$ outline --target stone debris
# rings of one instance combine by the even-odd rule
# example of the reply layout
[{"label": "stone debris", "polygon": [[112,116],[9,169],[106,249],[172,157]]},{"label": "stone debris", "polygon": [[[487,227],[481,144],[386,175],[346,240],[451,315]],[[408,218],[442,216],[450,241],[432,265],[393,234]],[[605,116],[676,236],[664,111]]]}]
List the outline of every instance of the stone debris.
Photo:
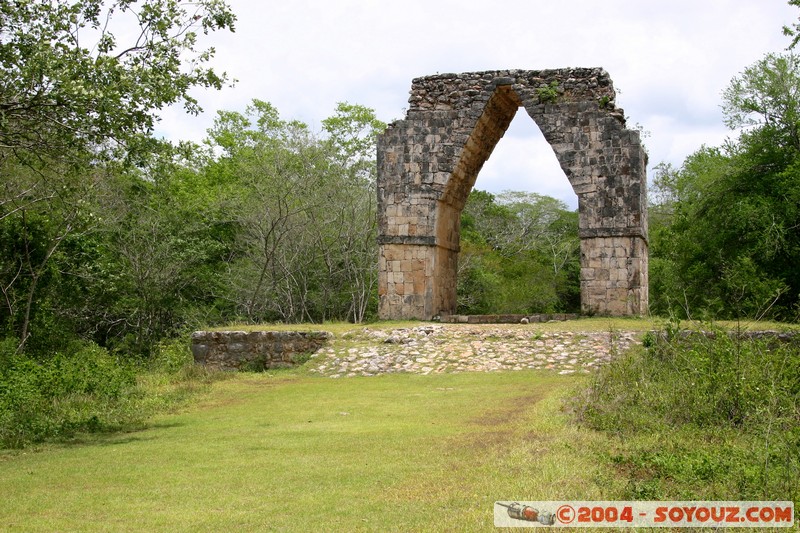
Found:
[{"label": "stone debris", "polygon": [[367,328],[344,335],[341,342],[335,342],[319,350],[307,365],[311,372],[330,377],[371,376],[390,373],[441,373],[507,371],[530,369],[550,370],[562,374],[587,373],[639,343],[639,333],[619,331],[607,332],[542,332],[525,328],[485,327],[460,324],[447,326],[433,325],[397,329],[386,332]]}]

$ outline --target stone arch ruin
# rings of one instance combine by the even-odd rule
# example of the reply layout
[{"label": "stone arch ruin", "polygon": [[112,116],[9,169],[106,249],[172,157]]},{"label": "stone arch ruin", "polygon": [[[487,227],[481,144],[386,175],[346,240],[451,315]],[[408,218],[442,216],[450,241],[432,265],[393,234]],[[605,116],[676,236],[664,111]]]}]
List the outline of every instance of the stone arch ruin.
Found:
[{"label": "stone arch ruin", "polygon": [[535,71],[509,70],[437,75],[413,79],[406,119],[392,122],[378,141],[379,284],[379,316],[384,319],[426,319],[455,312],[461,211],[482,167],[521,106],[538,125],[578,197],[581,249],[581,304],[583,313],[620,316],[647,314],[648,302],[648,256],[646,191],[646,156],[637,131],[626,129],[623,111],[615,106],[615,92],[609,75],[600,67]]}]

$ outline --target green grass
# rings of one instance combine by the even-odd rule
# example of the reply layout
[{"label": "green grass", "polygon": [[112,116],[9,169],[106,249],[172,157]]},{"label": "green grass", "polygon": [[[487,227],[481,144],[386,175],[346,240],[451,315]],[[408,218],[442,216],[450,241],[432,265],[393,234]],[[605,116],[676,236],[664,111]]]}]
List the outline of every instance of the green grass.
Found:
[{"label": "green grass", "polygon": [[[770,470],[769,478],[760,464],[782,460],[787,448],[766,446],[762,430],[743,435],[740,427],[711,426],[700,431],[651,420],[660,402],[635,411],[623,399],[638,396],[646,369],[658,369],[656,363],[633,357],[598,378],[535,372],[399,375],[334,380],[308,376],[304,369],[274,373],[226,375],[226,381],[176,379],[154,372],[143,386],[154,395],[148,401],[174,408],[185,395],[195,401],[180,412],[156,416],[139,431],[83,436],[66,444],[41,445],[18,451],[0,452],[0,529],[12,531],[172,531],[257,530],[322,531],[482,531],[492,528],[492,502],[502,500],[728,499],[753,494],[785,499],[798,493],[793,470]],[[563,410],[563,400],[594,384],[594,392],[606,391],[611,408],[606,419],[623,425],[599,424],[595,430],[577,426]],[[659,321],[591,318],[559,323],[501,326],[524,329],[533,336],[552,331],[648,331]],[[669,385],[653,385],[653,403],[671,398],[684,403],[690,396]],[[326,324],[321,327],[339,335],[363,329],[364,325]],[[418,326],[420,322],[390,322],[365,327],[387,329]],[[661,374],[687,386],[681,372],[666,366]],[[785,329],[782,324],[747,324],[747,329]],[[766,481],[776,492],[757,492]],[[771,444],[777,427],[758,425],[769,430]],[[179,364],[184,356],[176,349],[173,359]],[[754,456],[759,464],[741,469]],[[765,378],[746,382],[761,386]],[[719,373],[721,385],[730,381]],[[724,323],[727,329],[743,324]]]},{"label": "green grass", "polygon": [[0,523],[6,530],[53,531],[298,530],[302,531],[483,530],[491,528],[494,500],[613,499],[624,489],[610,465],[598,458],[606,437],[571,425],[561,410],[562,400],[582,379],[534,372],[482,374],[402,375],[336,380],[306,377],[291,373],[243,374],[217,384],[200,404],[183,413],[159,417],[144,431],[93,438],[71,445],[51,446],[0,455],[0,490],[5,497],[0,509]]},{"label": "green grass", "polygon": [[[614,331],[633,331],[644,332],[662,327],[667,320],[656,317],[634,318],[602,317],[592,317],[573,320],[526,324],[441,324],[447,327],[464,327],[490,329],[499,327],[529,331],[533,334],[540,332],[591,332]],[[230,330],[249,331],[271,330],[286,331],[327,331],[339,336],[349,332],[363,330],[364,328],[386,330],[416,327],[431,324],[438,325],[438,322],[411,321],[380,321],[372,323],[355,324],[344,322],[327,322],[320,324],[232,324],[211,328],[212,331],[226,331]],[[800,325],[765,321],[720,321],[715,324],[725,329],[760,330],[798,330]],[[701,329],[707,324],[685,320],[680,326],[690,329]]]}]

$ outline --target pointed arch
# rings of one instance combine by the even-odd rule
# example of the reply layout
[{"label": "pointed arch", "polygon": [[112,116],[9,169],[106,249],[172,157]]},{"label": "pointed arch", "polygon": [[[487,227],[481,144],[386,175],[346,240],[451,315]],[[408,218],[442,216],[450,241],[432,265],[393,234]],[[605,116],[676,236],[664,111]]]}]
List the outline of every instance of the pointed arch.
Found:
[{"label": "pointed arch", "polygon": [[612,81],[602,69],[563,69],[543,71],[498,71],[430,76],[413,80],[407,119],[392,123],[378,141],[379,273],[380,317],[425,319],[455,311],[460,215],[479,172],[521,106],[537,124],[578,196],[581,245],[581,296],[583,312],[616,315],[647,314],[647,266],[646,155],[636,132],[625,128],[623,112],[615,107]]}]

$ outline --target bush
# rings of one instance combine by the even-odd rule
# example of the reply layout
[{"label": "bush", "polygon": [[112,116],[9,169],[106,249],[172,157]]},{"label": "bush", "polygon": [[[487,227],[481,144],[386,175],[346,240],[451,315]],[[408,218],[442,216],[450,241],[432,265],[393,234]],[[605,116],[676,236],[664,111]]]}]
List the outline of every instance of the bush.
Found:
[{"label": "bush", "polygon": [[151,369],[158,371],[169,373],[176,373],[194,365],[194,359],[190,349],[185,339],[174,339],[161,342],[157,347],[154,355],[151,360]]},{"label": "bush", "polygon": [[14,353],[16,342],[8,340],[0,343],[0,445],[7,447],[19,447],[46,439],[70,437],[78,431],[100,431],[114,428],[137,419],[134,409],[129,409],[131,400],[137,396],[136,377],[134,369],[108,354],[106,350],[90,343],[71,344],[66,351],[41,360]]},{"label": "bush", "polygon": [[92,343],[74,342],[62,351],[47,357],[35,357],[16,354],[17,339],[0,340],[0,447],[18,448],[41,441],[70,439],[80,432],[106,432],[137,426],[154,413],[167,411],[181,405],[215,381],[229,377],[229,373],[210,370],[200,365],[195,365],[186,340],[180,339],[163,342],[153,349],[154,356],[145,364],[133,364],[110,354],[107,350]]},{"label": "bush", "polygon": [[574,404],[579,420],[590,427],[621,436],[619,453],[611,458],[631,479],[629,498],[709,499],[720,498],[757,499],[800,499],[800,487],[796,481],[800,476],[800,343],[753,339],[713,328],[705,334],[682,332],[676,323],[662,331],[647,336],[643,347],[618,359],[599,371]]}]

